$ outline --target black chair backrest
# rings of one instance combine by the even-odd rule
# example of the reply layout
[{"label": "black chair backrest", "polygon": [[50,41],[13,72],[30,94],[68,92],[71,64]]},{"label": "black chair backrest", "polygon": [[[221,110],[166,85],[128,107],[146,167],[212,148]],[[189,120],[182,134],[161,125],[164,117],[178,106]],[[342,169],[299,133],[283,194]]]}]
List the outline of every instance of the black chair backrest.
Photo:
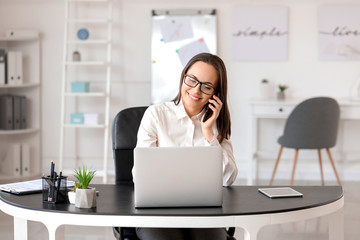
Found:
[{"label": "black chair backrest", "polygon": [[133,161],[133,151],[136,146],[137,142],[137,133],[144,113],[147,107],[134,107],[132,108],[128,108],[121,111],[116,115],[113,121],[112,130],[112,145],[114,162],[115,172],[115,184],[124,183],[132,183],[133,179],[132,175]]},{"label": "black chair backrest", "polygon": [[337,137],[340,114],[340,109],[338,104],[335,99],[327,97],[318,97],[305,100],[295,107],[295,108],[291,113],[286,123],[283,136],[279,138],[278,142],[283,146],[286,147],[298,149],[314,149],[329,148],[335,146]]},{"label": "black chair backrest", "polygon": [[[145,111],[148,107],[135,107],[122,110],[116,115],[113,121],[112,130],[112,143],[113,153],[115,168],[115,184],[126,183],[133,183],[132,171],[133,165],[133,151],[136,146],[137,142],[137,134],[143,115]],[[122,228],[114,227],[113,229],[115,237],[118,239],[139,239],[136,237],[135,228]],[[227,240],[235,240],[234,236],[235,228],[231,227],[228,231]]]}]

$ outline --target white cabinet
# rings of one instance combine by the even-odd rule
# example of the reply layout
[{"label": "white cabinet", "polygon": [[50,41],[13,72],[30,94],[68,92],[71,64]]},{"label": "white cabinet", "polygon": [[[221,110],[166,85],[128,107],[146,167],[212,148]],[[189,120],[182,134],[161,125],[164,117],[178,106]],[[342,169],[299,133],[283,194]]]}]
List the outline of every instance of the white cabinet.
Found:
[{"label": "white cabinet", "polygon": [[[4,49],[7,52],[21,52],[22,58],[20,65],[22,69],[22,82],[13,85],[0,83],[0,95],[22,96],[26,96],[26,110],[24,115],[26,119],[26,124],[25,128],[13,130],[8,130],[0,129],[0,182],[6,182],[28,178],[39,177],[41,168],[41,88],[40,79],[40,39],[37,33],[33,32],[35,36],[13,37],[0,37],[0,49]],[[2,111],[0,114],[4,114]]]}]

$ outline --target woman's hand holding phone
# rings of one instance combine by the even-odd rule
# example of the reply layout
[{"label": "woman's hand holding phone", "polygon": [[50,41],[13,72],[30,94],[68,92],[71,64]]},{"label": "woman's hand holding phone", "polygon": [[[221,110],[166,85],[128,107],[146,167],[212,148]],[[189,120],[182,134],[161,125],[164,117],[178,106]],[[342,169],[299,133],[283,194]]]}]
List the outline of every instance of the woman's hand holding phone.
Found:
[{"label": "woman's hand holding phone", "polygon": [[[203,132],[205,139],[209,142],[213,139],[214,135],[212,129],[212,127],[215,123],[220,113],[220,111],[222,107],[222,103],[219,97],[215,95],[212,95],[214,96],[210,99],[207,107],[212,111],[212,114],[210,113],[205,113],[201,123]],[[209,114],[211,115],[206,119],[205,116]]]}]

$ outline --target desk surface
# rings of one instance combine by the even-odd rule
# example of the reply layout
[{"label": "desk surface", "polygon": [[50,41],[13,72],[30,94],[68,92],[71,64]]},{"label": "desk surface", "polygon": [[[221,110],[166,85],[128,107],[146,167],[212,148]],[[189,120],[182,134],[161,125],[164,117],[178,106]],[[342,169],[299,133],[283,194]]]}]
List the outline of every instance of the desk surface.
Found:
[{"label": "desk surface", "polygon": [[98,215],[145,216],[210,216],[247,215],[275,213],[292,211],[316,207],[328,204],[336,201],[343,196],[343,189],[339,186],[293,186],[294,189],[304,194],[302,198],[293,198],[271,199],[258,192],[259,186],[234,186],[223,189],[223,207],[199,208],[174,208],[136,209],[134,206],[134,193],[132,185],[93,185],[99,192],[97,199],[97,208],[89,209],[81,209],[77,208],[72,204],[52,204],[42,203],[42,194],[35,194],[19,196],[4,192],[0,192],[0,198],[4,202],[17,207],[33,210],[62,213]]},{"label": "desk surface", "polygon": [[303,220],[328,215],[329,240],[343,240],[343,216],[342,212],[344,201],[342,186],[294,186],[293,188],[303,193],[305,197],[299,198],[271,199],[258,192],[258,186],[235,186],[223,189],[223,206],[215,208],[189,208],[135,209],[134,204],[134,191],[132,185],[93,185],[101,193],[97,198],[97,208],[89,209],[77,209],[74,205],[66,204],[50,205],[42,202],[42,194],[37,194],[18,196],[0,191],[0,209],[10,215],[14,216],[14,240],[20,240],[27,239],[27,220],[42,222],[47,227],[49,234],[49,240],[56,240],[56,229],[61,225],[106,226],[147,227],[183,227],[187,228],[228,227],[232,226],[244,228],[244,240],[256,240],[259,231],[263,226]]}]

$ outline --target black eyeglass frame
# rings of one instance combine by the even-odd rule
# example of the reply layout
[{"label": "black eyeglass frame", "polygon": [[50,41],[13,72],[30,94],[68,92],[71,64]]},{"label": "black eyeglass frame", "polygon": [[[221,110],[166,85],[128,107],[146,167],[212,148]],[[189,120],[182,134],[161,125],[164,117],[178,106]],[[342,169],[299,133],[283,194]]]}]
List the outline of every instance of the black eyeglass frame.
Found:
[{"label": "black eyeglass frame", "polygon": [[[200,85],[200,91],[205,94],[207,95],[211,95],[215,93],[216,89],[212,86],[209,84],[201,82],[197,79],[188,75],[185,74],[184,77],[184,84],[190,87],[195,88],[199,83]],[[185,80],[187,77],[196,81],[198,82],[193,86],[191,86],[185,82]],[[212,93],[207,93],[202,90],[202,86],[204,85],[213,89]]]}]

